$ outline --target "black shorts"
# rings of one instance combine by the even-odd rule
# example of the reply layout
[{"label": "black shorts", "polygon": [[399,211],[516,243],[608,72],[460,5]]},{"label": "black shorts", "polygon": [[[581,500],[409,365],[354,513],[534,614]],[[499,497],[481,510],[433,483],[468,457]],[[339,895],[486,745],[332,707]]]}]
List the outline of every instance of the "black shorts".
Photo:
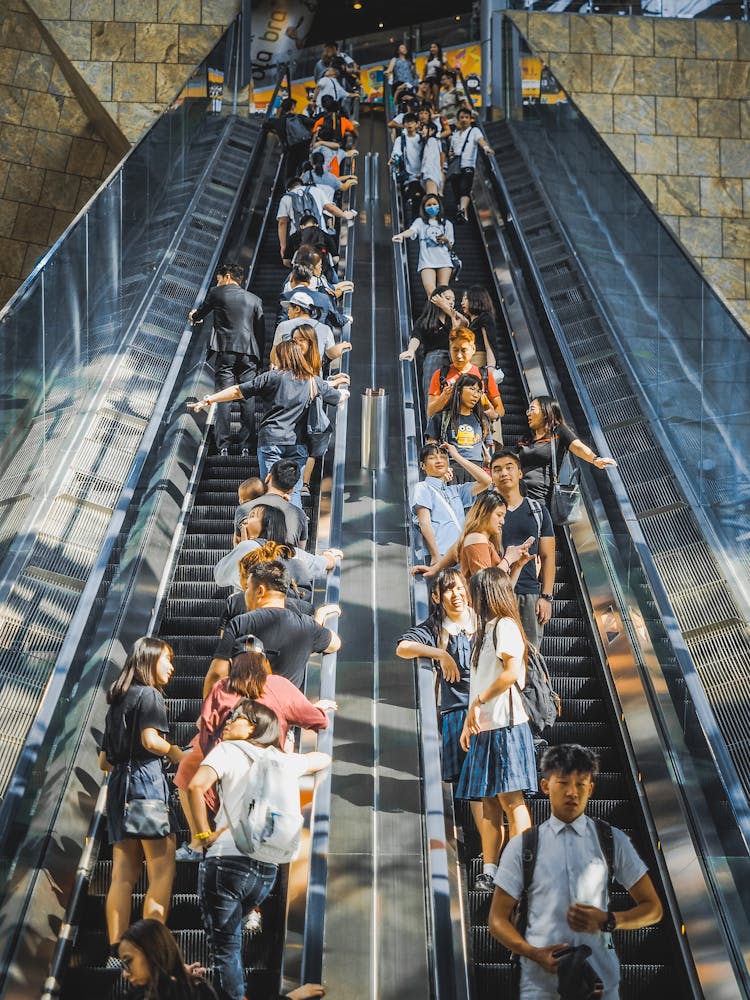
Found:
[{"label": "black shorts", "polygon": [[470,196],[474,180],[475,170],[472,166],[461,169],[459,173],[454,175],[450,178],[455,197]]}]

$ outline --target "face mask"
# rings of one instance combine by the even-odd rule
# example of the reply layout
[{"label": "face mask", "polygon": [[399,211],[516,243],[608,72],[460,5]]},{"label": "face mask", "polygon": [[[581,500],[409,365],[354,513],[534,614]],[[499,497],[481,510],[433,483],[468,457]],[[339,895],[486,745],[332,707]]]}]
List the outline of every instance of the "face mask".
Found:
[{"label": "face mask", "polygon": [[436,204],[432,204],[425,207],[425,214],[431,217],[436,217],[439,213],[439,206]]}]

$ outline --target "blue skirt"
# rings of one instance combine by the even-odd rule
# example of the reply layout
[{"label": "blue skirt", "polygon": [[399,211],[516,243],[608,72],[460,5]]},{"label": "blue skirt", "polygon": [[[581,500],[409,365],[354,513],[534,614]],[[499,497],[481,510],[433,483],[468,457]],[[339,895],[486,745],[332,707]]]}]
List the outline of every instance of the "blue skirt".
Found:
[{"label": "blue skirt", "polygon": [[455,792],[456,798],[478,800],[516,791],[532,792],[537,790],[537,768],[533,740],[528,723],[521,723],[512,728],[506,727],[484,731],[471,737],[471,745],[464,762]]},{"label": "blue skirt", "polygon": [[441,763],[442,779],[447,782],[454,782],[458,780],[466,754],[460,744],[459,739],[467,714],[467,708],[460,708],[445,712],[441,717],[442,743]]},{"label": "blue skirt", "polygon": [[[180,827],[170,800],[170,786],[164,771],[161,757],[133,763],[129,791],[129,800],[140,799],[161,799],[170,805],[170,832],[175,833]],[[113,768],[108,784],[106,813],[109,839],[111,845],[131,838],[124,833],[125,798],[127,783],[127,763],[118,763]]]}]

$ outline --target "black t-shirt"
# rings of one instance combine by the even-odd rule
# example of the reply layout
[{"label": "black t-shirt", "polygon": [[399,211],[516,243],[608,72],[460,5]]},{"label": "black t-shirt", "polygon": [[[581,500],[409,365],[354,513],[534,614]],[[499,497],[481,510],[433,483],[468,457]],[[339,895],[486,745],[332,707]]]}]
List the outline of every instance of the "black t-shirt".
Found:
[{"label": "black t-shirt", "polygon": [[[219,633],[223,632],[230,620],[247,612],[244,593],[238,591],[228,596],[219,624]],[[285,607],[301,614],[309,616],[313,614],[313,607],[311,603],[303,599],[287,594],[285,601]]]},{"label": "black t-shirt", "polygon": [[[551,464],[552,460],[551,438],[548,436],[536,442],[532,439],[519,441],[518,449],[523,473],[523,485],[527,496],[537,499],[544,503],[548,503],[552,484]],[[555,432],[556,463],[558,472],[568,448],[578,435],[565,424],[559,424]]]},{"label": "black t-shirt", "polygon": [[497,333],[496,323],[494,318],[489,312],[483,312],[469,322],[469,329],[475,334],[476,342],[476,347],[478,351],[485,351],[484,339],[482,335],[483,329],[486,334],[489,346],[495,356],[496,363],[499,363],[499,359]]},{"label": "black t-shirt", "polygon": [[165,739],[169,731],[169,724],[163,695],[157,688],[140,685],[132,685],[121,700],[109,706],[106,717],[104,738],[102,747],[111,763],[127,762],[131,757],[131,740],[132,742],[132,760],[143,761],[158,759],[161,755],[150,752],[143,746],[140,735],[144,728],[155,728]]},{"label": "black t-shirt", "polygon": [[230,620],[214,652],[214,659],[230,660],[244,650],[247,637],[252,634],[262,642],[273,672],[285,677],[302,690],[304,684],[307,661],[312,652],[323,652],[332,641],[332,634],[329,629],[318,625],[314,618],[286,608],[264,608],[242,614]]},{"label": "black t-shirt", "polygon": [[[513,510],[506,508],[505,520],[502,529],[502,544],[504,548],[510,545],[519,545],[532,535],[536,539],[529,551],[536,556],[538,552],[538,541],[540,537],[555,537],[550,514],[542,502],[526,497],[518,507]],[[540,594],[541,586],[536,574],[536,563],[534,559],[522,566],[515,588],[516,594]],[[537,504],[538,518],[530,505]],[[541,521],[541,531],[539,525],[539,517]]]},{"label": "black t-shirt", "polygon": [[449,351],[449,338],[452,328],[452,323],[450,319],[446,318],[443,322],[436,327],[429,329],[416,324],[412,332],[412,336],[420,341],[423,349],[426,354],[432,351],[440,350]]}]

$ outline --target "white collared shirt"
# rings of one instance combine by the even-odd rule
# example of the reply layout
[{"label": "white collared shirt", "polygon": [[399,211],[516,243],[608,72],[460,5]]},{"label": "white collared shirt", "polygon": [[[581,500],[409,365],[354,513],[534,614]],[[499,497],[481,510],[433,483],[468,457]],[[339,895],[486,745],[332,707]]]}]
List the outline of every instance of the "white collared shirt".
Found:
[{"label": "white collared shirt", "polygon": [[[553,816],[540,825],[536,863],[528,897],[528,921],[525,939],[537,948],[564,942],[576,946],[586,943],[592,950],[590,962],[604,983],[606,1000],[617,1000],[620,974],[619,963],[610,934],[575,932],[567,924],[567,908],[574,903],[587,904],[608,912],[609,904],[607,863],[602,853],[594,821],[583,813],[573,823],[567,824]],[[624,832],[613,827],[614,851],[614,877],[624,888],[629,889],[649,871]],[[503,852],[494,883],[515,899],[520,898],[523,889],[522,836],[510,840]],[[556,976],[547,973],[534,961],[522,958],[521,1000],[557,1000]]]}]

